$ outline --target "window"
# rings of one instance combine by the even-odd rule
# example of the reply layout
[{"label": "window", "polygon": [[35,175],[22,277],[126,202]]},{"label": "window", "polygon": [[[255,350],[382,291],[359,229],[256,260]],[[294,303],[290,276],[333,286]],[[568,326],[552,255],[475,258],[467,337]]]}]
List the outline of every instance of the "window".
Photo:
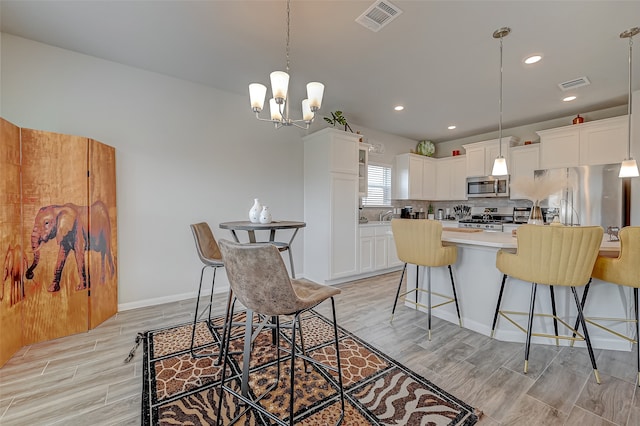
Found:
[{"label": "window", "polygon": [[391,174],[392,170],[390,166],[369,164],[368,167],[368,196],[362,199],[362,205],[366,207],[375,206],[391,206]]}]

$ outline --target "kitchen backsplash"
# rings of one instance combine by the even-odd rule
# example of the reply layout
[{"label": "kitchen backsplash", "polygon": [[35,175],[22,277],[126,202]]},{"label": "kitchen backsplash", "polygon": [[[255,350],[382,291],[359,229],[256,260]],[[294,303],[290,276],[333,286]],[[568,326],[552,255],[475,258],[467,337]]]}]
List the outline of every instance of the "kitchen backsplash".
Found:
[{"label": "kitchen backsplash", "polygon": [[[448,208],[453,212],[454,206],[461,205],[466,205],[472,207],[531,207],[531,201],[525,200],[518,200],[487,198],[476,198],[471,200],[453,201],[432,201],[432,202],[421,200],[392,200],[392,206],[388,208],[384,207],[364,207],[360,209],[359,217],[364,217],[369,221],[376,221],[380,220],[380,214],[381,214],[408,206],[412,207],[414,212],[424,211],[426,216],[429,204],[432,204],[435,213],[440,209],[446,210]],[[393,217],[400,217],[400,214],[394,214]]]}]

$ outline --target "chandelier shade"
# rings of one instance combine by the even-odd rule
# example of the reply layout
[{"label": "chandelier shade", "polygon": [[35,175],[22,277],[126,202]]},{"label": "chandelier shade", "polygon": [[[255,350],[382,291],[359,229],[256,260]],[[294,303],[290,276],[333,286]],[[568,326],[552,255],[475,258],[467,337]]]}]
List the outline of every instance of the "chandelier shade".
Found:
[{"label": "chandelier shade", "polygon": [[640,33],[640,27],[635,27],[621,33],[619,38],[629,38],[629,44],[628,67],[629,70],[628,89],[628,134],[627,155],[626,159],[622,161],[619,174],[619,178],[625,178],[638,177],[640,175],[636,161],[631,157],[632,127],[632,86],[631,82],[632,78],[632,56],[633,36],[634,36]]},{"label": "chandelier shade", "polygon": [[320,109],[322,102],[324,90],[324,84],[317,82],[311,82],[307,84],[307,99],[302,100],[302,119],[292,119],[289,114],[289,101],[288,94],[290,63],[289,55],[290,33],[290,0],[287,0],[286,41],[286,71],[275,71],[270,74],[270,78],[272,97],[269,101],[270,111],[270,119],[262,118],[259,115],[263,109],[267,88],[263,85],[259,83],[253,83],[249,85],[251,110],[255,113],[258,120],[274,123],[276,129],[285,126],[294,126],[303,129],[308,129],[315,117],[315,113]]},{"label": "chandelier shade", "polygon": [[506,160],[502,155],[502,135],[503,95],[503,37],[508,36],[512,30],[508,27],[503,27],[493,32],[493,38],[500,38],[500,69],[499,102],[499,156],[495,159],[492,171],[492,175],[497,176],[501,176],[508,175],[508,170]]}]

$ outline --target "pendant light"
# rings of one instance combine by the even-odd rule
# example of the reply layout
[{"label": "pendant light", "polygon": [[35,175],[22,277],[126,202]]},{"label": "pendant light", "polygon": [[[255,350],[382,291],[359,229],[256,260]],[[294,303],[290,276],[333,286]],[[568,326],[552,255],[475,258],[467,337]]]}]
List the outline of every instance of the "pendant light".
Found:
[{"label": "pendant light", "polygon": [[503,27],[493,32],[493,38],[500,38],[500,82],[499,105],[499,156],[495,159],[492,171],[492,176],[503,176],[508,174],[506,160],[502,155],[502,115],[503,109],[502,105],[503,101],[503,37],[507,36],[511,31],[511,29],[507,27]]},{"label": "pendant light", "polygon": [[324,91],[324,84],[317,82],[311,82],[307,84],[307,99],[302,100],[302,119],[291,119],[289,113],[289,104],[288,89],[290,65],[290,0],[287,0],[286,19],[286,72],[282,71],[275,71],[270,74],[270,78],[273,98],[269,100],[271,118],[261,118],[259,115],[263,108],[267,87],[259,83],[251,83],[249,86],[251,108],[258,120],[274,123],[276,129],[285,126],[294,126],[303,129],[308,129],[315,117],[315,113],[320,109]]},{"label": "pendant light", "polygon": [[629,38],[629,58],[628,103],[628,136],[627,155],[626,159],[622,162],[619,174],[619,178],[625,178],[636,177],[640,176],[636,160],[631,157],[631,142],[632,136],[631,131],[632,115],[631,117],[632,107],[632,47],[633,43],[632,38],[640,32],[640,27],[635,27],[620,33],[620,38]]}]

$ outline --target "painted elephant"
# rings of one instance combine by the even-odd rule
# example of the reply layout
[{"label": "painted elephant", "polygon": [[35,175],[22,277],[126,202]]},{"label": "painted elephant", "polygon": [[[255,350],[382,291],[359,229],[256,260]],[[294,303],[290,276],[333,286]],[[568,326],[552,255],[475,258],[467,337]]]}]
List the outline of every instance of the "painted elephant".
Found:
[{"label": "painted elephant", "polygon": [[24,283],[22,279],[22,274],[27,268],[27,259],[20,245],[13,246],[9,243],[4,263],[2,275],[2,289],[0,293],[0,301],[2,301],[4,297],[6,281],[9,281],[10,285],[10,294],[9,298],[10,306],[12,306],[24,298],[25,294],[24,289]]},{"label": "painted elephant", "polygon": [[86,289],[89,281],[85,264],[85,251],[92,250],[101,253],[101,283],[105,283],[105,273],[107,265],[109,269],[109,277],[113,276],[115,269],[111,248],[111,226],[107,207],[103,202],[97,201],[89,207],[69,203],[62,205],[52,205],[43,207],[37,212],[31,237],[31,245],[34,255],[34,260],[25,275],[27,279],[33,279],[33,272],[39,262],[41,245],[56,237],[59,248],[53,281],[47,290],[51,292],[59,291],[61,275],[69,252],[74,251],[80,282],[75,289],[79,290]]}]

